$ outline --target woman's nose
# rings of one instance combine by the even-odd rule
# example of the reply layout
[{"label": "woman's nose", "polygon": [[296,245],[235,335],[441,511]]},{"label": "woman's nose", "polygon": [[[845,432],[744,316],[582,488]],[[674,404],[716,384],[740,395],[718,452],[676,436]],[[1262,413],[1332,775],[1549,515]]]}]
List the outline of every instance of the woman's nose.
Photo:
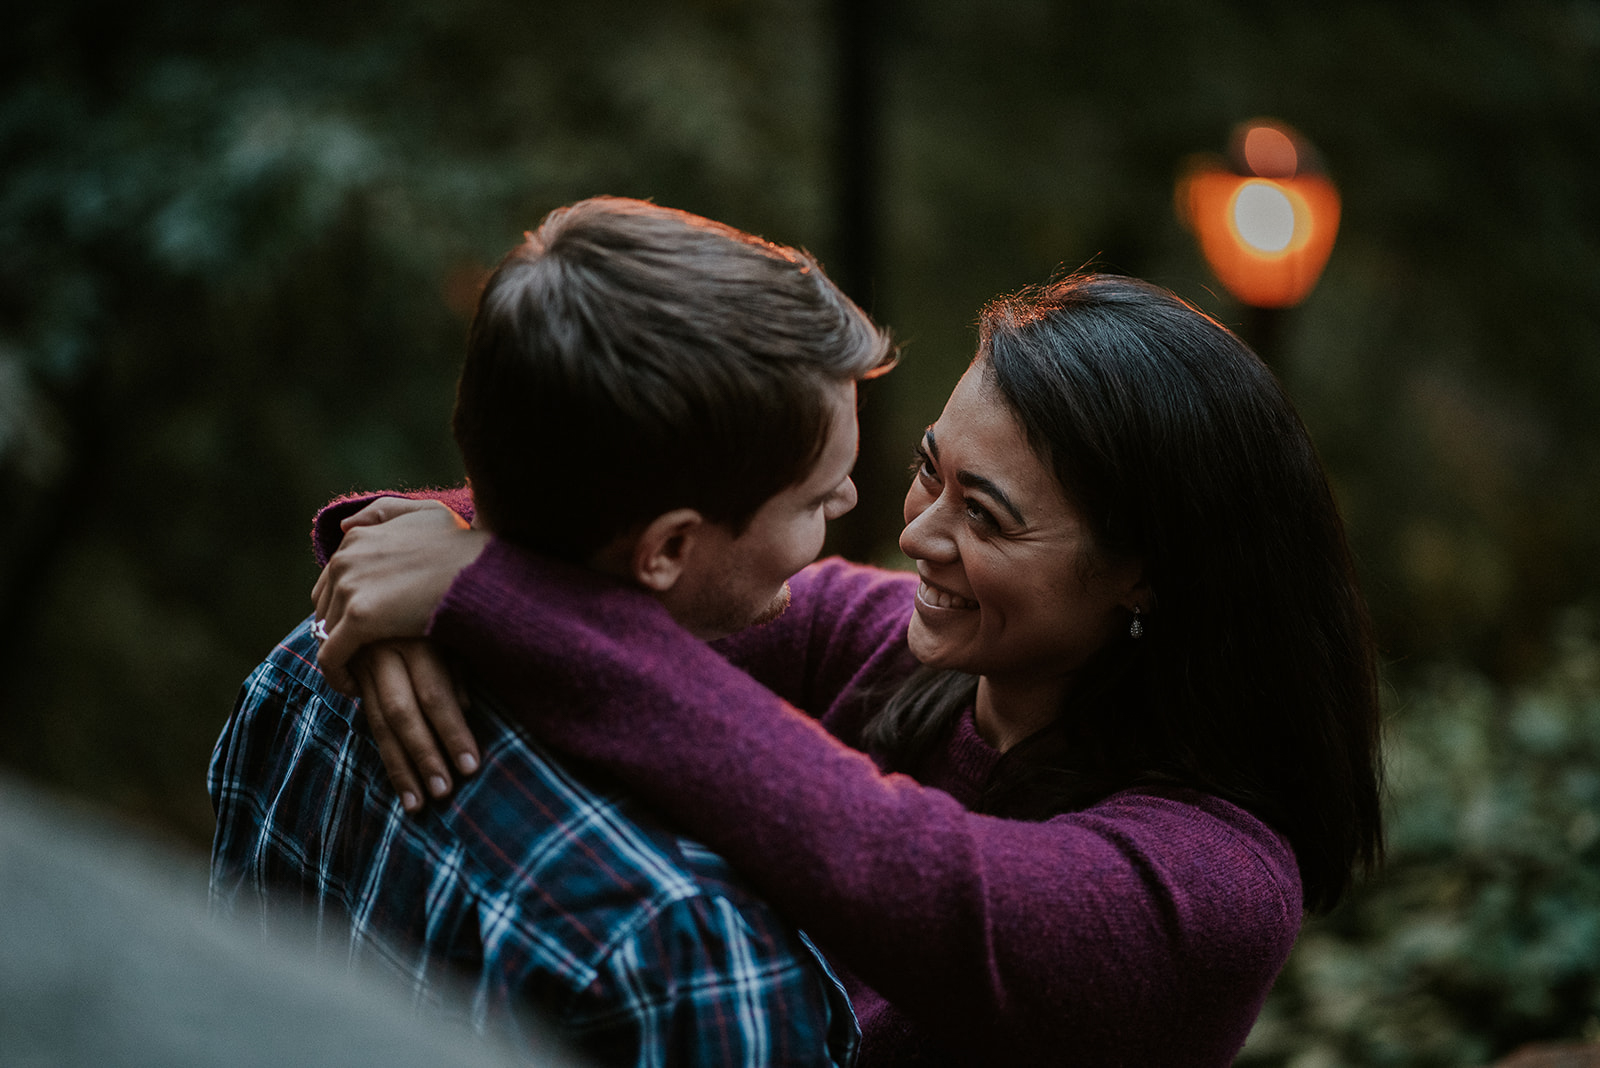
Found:
[{"label": "woman's nose", "polygon": [[[948,508],[943,496],[931,502],[924,502],[919,506],[908,496],[905,512],[906,523],[899,540],[900,550],[912,559],[945,562],[953,561],[959,556],[954,537],[949,529]],[[917,492],[914,486],[912,494]]]}]

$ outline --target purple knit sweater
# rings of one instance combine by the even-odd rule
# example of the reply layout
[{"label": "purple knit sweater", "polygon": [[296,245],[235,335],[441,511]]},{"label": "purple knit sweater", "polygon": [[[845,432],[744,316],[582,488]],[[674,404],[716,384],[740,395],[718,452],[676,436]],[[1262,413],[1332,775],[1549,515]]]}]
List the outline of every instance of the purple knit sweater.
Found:
[{"label": "purple knit sweater", "polygon": [[964,716],[921,782],[883,771],[852,747],[875,701],[914,666],[904,643],[915,577],[827,560],[795,577],[790,610],[777,621],[708,648],[678,627],[652,597],[591,572],[552,564],[496,540],[453,584],[430,624],[431,635],[463,656],[514,711],[518,693],[564,691],[582,699],[539,702],[541,709],[582,709],[582,715],[542,717],[526,724],[550,744],[614,772],[638,794],[730,860],[768,899],[806,930],[850,977],[867,1067],[940,1064],[1227,1065],[1238,1051],[1296,937],[1302,914],[1300,880],[1284,838],[1228,802],[1189,791],[1123,791],[1085,810],[1032,824],[968,812],[999,757]]}]

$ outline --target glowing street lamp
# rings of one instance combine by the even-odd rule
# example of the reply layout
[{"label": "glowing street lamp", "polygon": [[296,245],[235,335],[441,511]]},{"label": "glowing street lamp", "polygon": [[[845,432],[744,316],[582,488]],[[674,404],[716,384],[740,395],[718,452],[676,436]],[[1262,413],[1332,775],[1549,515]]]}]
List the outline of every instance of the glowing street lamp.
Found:
[{"label": "glowing street lamp", "polygon": [[1334,185],[1321,171],[1314,148],[1292,128],[1275,120],[1259,119],[1239,125],[1233,133],[1227,164],[1211,155],[1190,158],[1177,182],[1176,205],[1179,216],[1196,235],[1208,265],[1231,294],[1246,306],[1264,309],[1286,308],[1302,301],[1314,287],[1331,252],[1339,223],[1340,198]]}]

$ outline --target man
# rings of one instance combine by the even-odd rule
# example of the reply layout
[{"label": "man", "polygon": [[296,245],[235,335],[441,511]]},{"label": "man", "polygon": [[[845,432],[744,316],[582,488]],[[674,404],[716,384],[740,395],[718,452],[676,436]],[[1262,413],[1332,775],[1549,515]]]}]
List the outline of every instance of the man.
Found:
[{"label": "man", "polygon": [[[809,941],[750,894],[719,858],[683,839],[592,771],[563,764],[499,714],[493,694],[473,689],[470,714],[483,762],[448,805],[423,810],[414,791],[391,789],[360,706],[337,692],[315,667],[322,623],[308,620],[247,681],[214,755],[208,780],[218,820],[212,867],[213,901],[269,919],[282,906],[302,906],[316,915],[322,940],[400,969],[423,1002],[447,1002],[452,985],[463,982],[475,1025],[516,1028],[529,1007],[602,1064],[849,1064],[857,1027],[839,984]],[[480,301],[459,386],[453,426],[470,481],[477,524],[508,541],[640,583],[696,636],[715,638],[782,612],[787,578],[820,551],[825,522],[854,506],[855,382],[888,368],[889,342],[806,256],[697,217],[635,201],[599,197],[553,213],[494,272]],[[355,509],[336,505],[318,518],[324,528]]]}]

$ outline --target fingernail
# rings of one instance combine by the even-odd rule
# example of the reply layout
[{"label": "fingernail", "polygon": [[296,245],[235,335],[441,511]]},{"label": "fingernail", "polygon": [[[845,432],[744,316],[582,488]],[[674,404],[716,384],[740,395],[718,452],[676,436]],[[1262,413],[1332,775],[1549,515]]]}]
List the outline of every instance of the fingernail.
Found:
[{"label": "fingernail", "polygon": [[413,812],[417,810],[419,806],[418,800],[415,794],[408,792],[401,794],[402,808],[409,812]]},{"label": "fingernail", "polygon": [[472,774],[478,769],[478,763],[475,757],[470,753],[463,753],[458,756],[457,760],[458,766],[464,774]]},{"label": "fingernail", "polygon": [[443,797],[449,792],[449,784],[442,776],[433,776],[428,781],[428,785],[431,792],[435,797]]}]

